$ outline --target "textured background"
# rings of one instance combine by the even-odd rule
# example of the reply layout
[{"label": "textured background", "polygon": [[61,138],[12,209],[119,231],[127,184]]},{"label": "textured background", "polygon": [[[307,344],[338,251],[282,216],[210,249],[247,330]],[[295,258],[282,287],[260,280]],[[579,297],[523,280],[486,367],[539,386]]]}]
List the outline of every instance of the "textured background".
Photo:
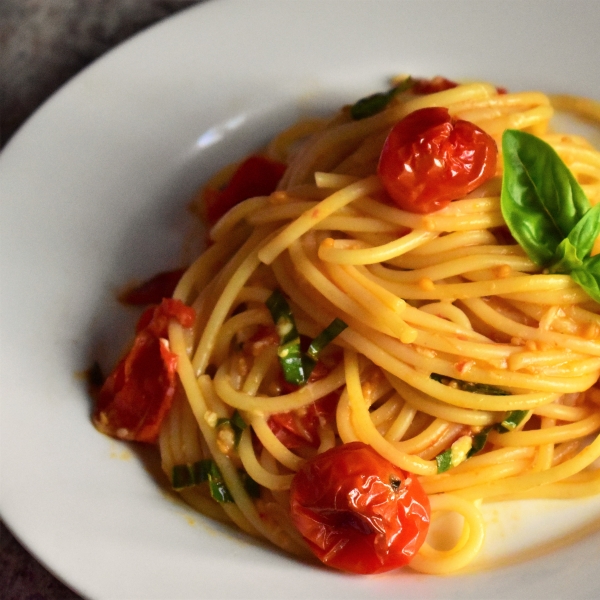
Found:
[{"label": "textured background", "polygon": [[[4,145],[33,111],[53,92],[89,63],[114,46],[144,28],[180,10],[204,0],[0,0],[0,146]],[[0,520],[0,600],[75,600],[79,597],[51,575],[24,549]],[[3,487],[8,483],[0,481]]]},{"label": "textured background", "polygon": [[85,66],[112,47],[142,29],[178,11],[203,0],[0,0],[0,134],[2,143],[6,142],[27,117],[54,91]]}]

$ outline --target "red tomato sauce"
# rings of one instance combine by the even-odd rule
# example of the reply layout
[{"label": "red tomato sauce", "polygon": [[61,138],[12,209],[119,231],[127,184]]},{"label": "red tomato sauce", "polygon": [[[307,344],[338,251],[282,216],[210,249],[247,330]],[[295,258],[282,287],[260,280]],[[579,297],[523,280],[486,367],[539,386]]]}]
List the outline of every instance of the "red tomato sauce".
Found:
[{"label": "red tomato sauce", "polygon": [[104,383],[97,396],[93,419],[95,426],[104,433],[121,439],[152,443],[156,442],[162,421],[168,412],[172,404],[177,383],[177,355],[170,351],[167,340],[169,322],[174,319],[185,327],[190,327],[194,322],[195,314],[193,309],[174,299],[163,299],[161,304],[148,308],[139,319],[133,344],[126,356],[120,361]]}]

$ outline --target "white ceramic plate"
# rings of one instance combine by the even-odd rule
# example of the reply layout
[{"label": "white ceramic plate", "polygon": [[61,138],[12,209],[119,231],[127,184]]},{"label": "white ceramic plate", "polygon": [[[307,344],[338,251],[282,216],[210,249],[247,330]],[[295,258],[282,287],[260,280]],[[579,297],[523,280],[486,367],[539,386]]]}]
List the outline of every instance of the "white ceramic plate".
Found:
[{"label": "white ceramic plate", "polygon": [[185,206],[195,188],[215,169],[257,147],[282,126],[310,110],[320,110],[384,87],[388,76],[397,72],[490,80],[513,89],[538,89],[599,97],[597,71],[600,60],[598,3],[592,1],[379,1],[249,1],[218,0],[188,10],[125,43],[79,75],[47,102],[13,139],[0,158],[1,413],[0,417],[1,515],[27,547],[55,573],[82,594],[94,598],[374,598],[535,599],[600,597],[597,563],[599,503],[512,505],[488,512],[490,528],[484,559],[497,563],[495,569],[441,579],[403,572],[375,578],[351,577],[304,564],[210,522],[168,497],[150,474],[154,466],[148,455],[98,434],[89,422],[90,404],[80,373],[98,356],[106,365],[117,356],[134,316],[116,305],[113,291],[134,277],[142,278],[178,263],[186,224]]}]

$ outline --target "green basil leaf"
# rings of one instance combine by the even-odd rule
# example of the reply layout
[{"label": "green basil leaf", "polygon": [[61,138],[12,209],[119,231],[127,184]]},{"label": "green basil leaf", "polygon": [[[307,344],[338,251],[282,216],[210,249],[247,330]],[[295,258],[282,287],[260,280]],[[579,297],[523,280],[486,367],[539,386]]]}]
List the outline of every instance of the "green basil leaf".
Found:
[{"label": "green basil leaf", "polygon": [[549,270],[554,273],[568,273],[577,284],[581,287],[595,300],[600,302],[600,255],[589,257],[600,229],[600,205],[595,205],[587,212],[570,233],[568,237],[560,244],[555,257],[555,262]]},{"label": "green basil leaf", "polygon": [[584,289],[591,298],[597,302],[600,302],[600,274],[599,270],[593,270],[587,267],[587,263],[583,262],[586,268],[572,270],[570,274],[573,280]]},{"label": "green basil leaf", "polygon": [[559,245],[555,253],[553,263],[549,270],[550,273],[559,273],[568,274],[576,269],[580,269],[583,267],[583,263],[578,254],[578,248],[572,244],[569,238],[565,238]]},{"label": "green basil leaf", "polygon": [[528,410],[515,410],[508,413],[505,417],[503,421],[497,426],[497,430],[501,432],[507,432],[512,431],[528,416],[529,412]]},{"label": "green basil leaf", "polygon": [[431,373],[430,378],[444,385],[454,384],[458,390],[474,393],[498,396],[512,395],[510,392],[489,384],[469,382],[451,377],[447,377],[436,373]]},{"label": "green basil leaf", "polygon": [[473,437],[473,441],[471,449],[467,454],[467,458],[469,458],[481,451],[486,445],[489,434],[491,427],[487,427]]},{"label": "green basil leaf", "polygon": [[578,249],[578,257],[582,260],[590,254],[593,248],[600,229],[600,204],[596,204],[589,210],[585,214],[569,233],[568,238],[573,245]]},{"label": "green basil leaf", "polygon": [[395,95],[407,90],[416,83],[410,76],[398,85],[385,92],[379,92],[360,99],[350,107],[350,114],[353,120],[359,120],[370,117],[380,112],[385,109]]},{"label": "green basil leaf", "polygon": [[447,449],[435,457],[437,465],[437,474],[442,473],[450,469],[452,465],[452,454],[451,449]]},{"label": "green basil leaf", "polygon": [[223,480],[210,476],[208,480],[209,484],[209,489],[211,497],[218,502],[222,504],[225,503],[233,503],[234,500],[225,484]]},{"label": "green basil leaf", "polygon": [[501,202],[503,216],[513,236],[535,263],[543,267],[551,265],[559,245],[575,227],[590,208],[590,204],[583,191],[568,168],[550,145],[533,135],[518,130],[506,130],[502,142],[504,169]]},{"label": "green basil leaf", "polygon": [[584,260],[584,264],[585,270],[593,275],[600,276],[600,254],[590,257],[589,257]]},{"label": "green basil leaf", "polygon": [[232,429],[234,436],[234,443],[236,448],[238,448],[242,433],[247,426],[247,425],[238,411],[236,409],[230,418],[220,418],[217,420],[216,427],[228,426]]},{"label": "green basil leaf", "polygon": [[261,495],[261,490],[260,485],[253,479],[248,475],[248,473],[242,470],[238,470],[239,475],[245,490],[251,498],[259,498]]},{"label": "green basil leaf", "polygon": [[291,309],[287,301],[281,292],[277,288],[267,300],[266,304],[271,314],[277,330],[280,340],[278,351],[279,360],[281,365],[285,380],[289,383],[297,385],[301,385],[305,384],[308,378],[305,373],[303,357],[300,344],[300,339]]},{"label": "green basil leaf", "polygon": [[177,490],[194,485],[193,475],[192,472],[187,464],[179,464],[172,467],[171,477],[172,487]]}]

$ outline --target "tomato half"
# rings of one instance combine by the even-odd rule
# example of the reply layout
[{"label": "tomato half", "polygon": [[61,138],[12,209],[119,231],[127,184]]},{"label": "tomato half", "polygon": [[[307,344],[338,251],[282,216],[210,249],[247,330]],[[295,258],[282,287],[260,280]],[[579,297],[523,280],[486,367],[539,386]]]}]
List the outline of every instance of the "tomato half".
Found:
[{"label": "tomato half", "polygon": [[412,112],[392,128],[384,144],[379,160],[378,173],[385,189],[391,198],[404,210],[416,213],[430,213],[445,207],[452,201],[463,197],[495,174],[498,150],[494,138],[469,121],[453,119],[445,107],[429,107]]},{"label": "tomato half", "polygon": [[127,305],[138,306],[149,304],[159,304],[163,298],[171,297],[178,283],[186,269],[178,269],[172,271],[160,272],[141,284],[123,294],[119,298],[120,302]]},{"label": "tomato half", "polygon": [[107,434],[120,439],[154,443],[157,439],[161,424],[172,404],[177,383],[176,375],[177,355],[170,351],[166,338],[168,325],[171,319],[175,319],[186,327],[192,326],[195,317],[193,309],[174,299],[164,299],[161,304],[150,308],[145,311],[138,322],[135,339],[131,348],[125,357],[120,361],[104,383],[98,394],[93,419],[96,428]]},{"label": "tomato half", "polygon": [[421,78],[417,78],[413,87],[411,88],[414,94],[431,94],[443,91],[457,87],[458,83],[441,76],[437,76],[430,79]]},{"label": "tomato half", "polygon": [[406,565],[424,543],[430,520],[429,500],[416,478],[400,469],[362,442],[351,442],[331,449],[306,462],[293,478],[290,492],[291,514],[296,527],[306,540],[314,553],[323,563],[343,571],[361,574],[381,573]]},{"label": "tomato half", "polygon": [[252,155],[242,162],[236,170],[227,185],[221,191],[209,188],[204,190],[203,196],[206,218],[209,224],[213,224],[233,207],[244,200],[257,196],[269,195],[275,190],[286,169],[286,165],[259,155]]},{"label": "tomato half", "polygon": [[317,449],[320,443],[319,430],[321,420],[331,423],[335,418],[335,413],[339,399],[339,394],[331,393],[302,409],[281,413],[272,414],[268,420],[269,427],[283,445],[292,450],[308,446]]}]

